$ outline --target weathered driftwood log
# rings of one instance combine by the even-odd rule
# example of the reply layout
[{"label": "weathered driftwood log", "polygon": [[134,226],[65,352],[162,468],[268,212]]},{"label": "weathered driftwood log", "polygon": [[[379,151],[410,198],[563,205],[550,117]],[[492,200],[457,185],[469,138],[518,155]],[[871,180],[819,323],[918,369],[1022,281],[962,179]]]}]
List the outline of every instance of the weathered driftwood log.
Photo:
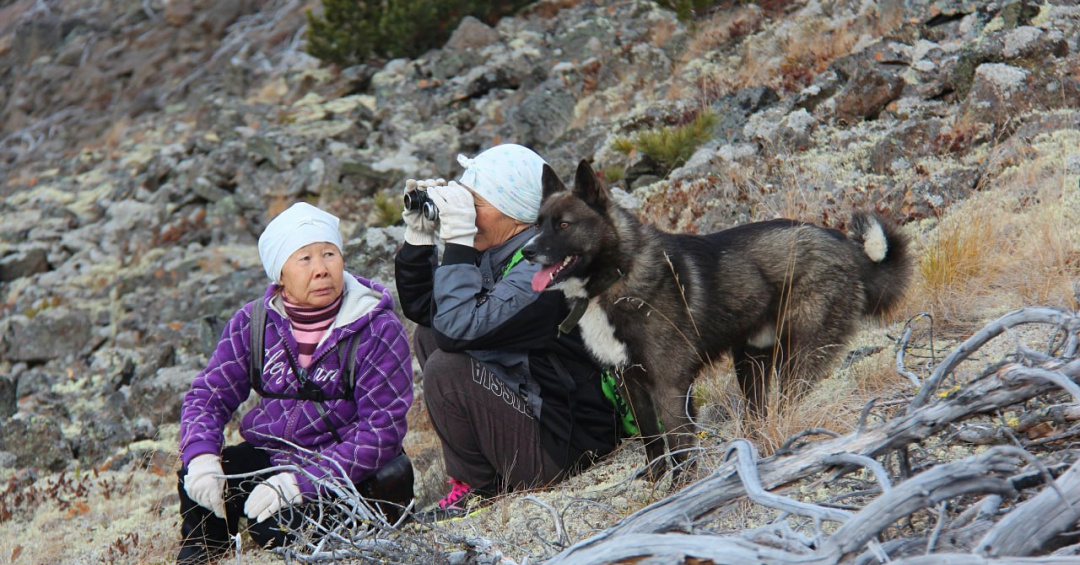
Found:
[{"label": "weathered driftwood log", "polygon": [[[855,460],[845,454],[871,459],[928,438],[954,422],[1018,404],[1061,387],[1080,397],[1080,360],[1068,358],[1076,354],[1080,316],[1043,307],[1015,311],[985,327],[952,352],[923,384],[905,413],[879,426],[861,429],[851,434],[806,445],[759,461],[754,474],[762,489],[774,489]],[[1018,485],[1007,476],[1017,472],[1021,450],[995,448],[976,458],[937,466],[899,484],[860,511],[810,554],[768,548],[738,537],[683,536],[671,532],[693,533],[694,524],[718,509],[747,495],[745,471],[740,475],[737,461],[725,461],[704,479],[667,498],[638,511],[598,536],[580,542],[552,558],[549,563],[601,563],[646,556],[658,556],[661,562],[687,555],[723,563],[835,563],[851,560],[870,546],[877,546],[874,538],[896,521],[916,511],[965,494],[994,494],[993,500],[1015,496]],[[1063,356],[1017,354],[1014,361],[991,367],[980,376],[945,395],[935,394],[942,381],[963,361],[996,336],[1017,325],[1032,323],[1048,324],[1058,327],[1067,338]],[[1076,520],[1058,493],[1049,488],[1037,497],[1046,499],[1026,514],[1032,525],[1046,518],[1037,512],[1060,513],[1061,521]],[[993,529],[982,541],[1000,549],[1005,544],[1011,555],[1026,555],[1023,544],[1002,527]],[[1005,562],[982,556],[958,556],[956,563],[982,563]],[[1056,557],[1032,562],[1059,563]],[[1024,540],[1036,546],[1039,538],[1028,537]],[[988,520],[991,513],[979,513],[979,519]]]},{"label": "weathered driftwood log", "polygon": [[1054,556],[1027,558],[1010,557],[998,558],[991,558],[970,554],[934,554],[899,560],[891,561],[889,565],[1076,565],[1078,561],[1076,556]]},{"label": "weathered driftwood log", "polygon": [[[1014,326],[1030,323],[1039,323],[1057,326],[1072,338],[1077,332],[1080,319],[1073,313],[1050,308],[1025,308],[1008,314],[989,324],[972,336],[958,347],[942,362],[922,385],[909,405],[907,410],[909,414],[925,405],[929,400],[930,396],[936,392],[944,378],[949,374],[964,360],[988,342]],[[1069,349],[1073,349],[1073,344],[1069,343]]]},{"label": "weathered driftwood log", "polygon": [[1003,556],[1028,556],[1046,548],[1049,541],[1069,529],[1073,529],[1080,520],[1080,461],[1068,469],[1056,482],[1056,488],[1048,488],[1018,506],[1002,518],[995,527],[988,532],[976,549],[981,554],[992,557]]},{"label": "weathered driftwood log", "polygon": [[[1018,449],[1001,447],[965,460],[937,466],[897,486],[849,518],[814,551],[808,546],[805,553],[777,549],[757,544],[741,536],[722,537],[705,535],[663,534],[631,534],[605,538],[601,542],[576,546],[547,563],[573,563],[577,565],[605,564],[645,556],[659,557],[662,562],[682,563],[685,557],[711,560],[718,564],[738,565],[742,563],[824,565],[839,563],[861,551],[879,534],[898,520],[920,510],[963,495],[992,493],[1011,498],[1017,494],[1009,478],[1023,459],[1017,455]],[[815,513],[804,506],[794,509],[810,515]]]}]

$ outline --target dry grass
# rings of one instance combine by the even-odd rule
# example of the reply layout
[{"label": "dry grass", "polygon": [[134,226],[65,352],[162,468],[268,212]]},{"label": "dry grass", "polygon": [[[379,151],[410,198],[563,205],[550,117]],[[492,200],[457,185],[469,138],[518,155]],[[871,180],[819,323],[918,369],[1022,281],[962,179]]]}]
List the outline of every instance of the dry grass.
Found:
[{"label": "dry grass", "polygon": [[[816,383],[806,383],[804,390],[793,397],[785,396],[780,390],[776,378],[772,380],[763,413],[758,416],[747,411],[746,403],[737,384],[731,363],[720,363],[700,377],[694,389],[695,401],[699,408],[699,425],[706,431],[704,436],[724,439],[743,438],[751,440],[762,455],[769,455],[795,434],[811,428],[826,428],[843,434],[851,430],[864,401],[876,396],[892,395],[896,381],[879,376],[876,380],[862,378],[859,394],[855,393],[854,379],[847,375],[825,378]],[[798,380],[798,369],[790,374]]]},{"label": "dry grass", "polygon": [[1076,205],[1058,192],[1059,182],[1052,178],[1041,186],[1019,183],[1010,184],[1010,189],[983,194],[957,206],[927,237],[919,261],[914,291],[905,306],[906,310],[930,312],[937,320],[971,320],[989,309],[1013,308],[1033,304],[1077,308],[1076,280],[1080,275],[1080,240],[1075,229]]},{"label": "dry grass", "polygon": [[922,309],[939,318],[951,318],[971,308],[977,293],[973,288],[983,288],[978,283],[993,275],[1001,266],[997,259],[1003,242],[994,210],[986,209],[974,209],[969,214],[948,217],[941,224],[925,249],[918,264],[915,296],[924,297],[926,304]]},{"label": "dry grass", "polygon": [[[163,460],[152,447],[139,462],[122,470],[87,470],[77,473],[45,476],[20,484],[14,477],[5,477],[5,484],[18,484],[24,497],[34,493],[32,503],[21,507],[11,516],[0,522],[0,564],[89,563],[171,563],[175,558],[178,523],[175,471],[170,463]],[[132,447],[133,453],[141,448],[137,445]]]},{"label": "dry grass", "polygon": [[1021,304],[1044,304],[1074,309],[1080,307],[1077,282],[1080,277],[1080,252],[1075,229],[1067,229],[1070,224],[1063,222],[1057,210],[1046,210],[1038,212],[1028,226],[1028,230],[1020,235],[1017,248],[1023,250],[1015,255],[1012,266],[997,277],[1003,287],[1012,289]]},{"label": "dry grass", "polygon": [[739,5],[733,9],[717,10],[710,16],[709,20],[701,24],[691,40],[683,57],[683,61],[691,61],[703,58],[711,52],[733,47],[733,45],[747,36],[760,30],[765,20],[765,15],[760,7],[754,4]]}]

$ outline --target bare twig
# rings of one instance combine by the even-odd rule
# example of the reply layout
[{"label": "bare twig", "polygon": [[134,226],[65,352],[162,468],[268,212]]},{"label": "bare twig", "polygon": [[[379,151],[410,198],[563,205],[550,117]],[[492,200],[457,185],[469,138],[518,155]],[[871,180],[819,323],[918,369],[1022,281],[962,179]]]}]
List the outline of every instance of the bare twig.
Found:
[{"label": "bare twig", "polygon": [[901,337],[897,342],[896,351],[896,371],[910,380],[916,390],[922,385],[917,375],[905,369],[904,357],[906,350],[912,336],[914,329],[914,324],[919,320],[925,318],[930,320],[932,329],[933,317],[927,313],[922,313],[908,319],[904,326],[904,330]]},{"label": "bare twig", "polygon": [[939,505],[936,523],[929,539],[927,542],[926,553],[930,554],[934,548],[940,535],[945,522],[945,516],[948,505],[947,500]]},{"label": "bare twig", "polygon": [[557,544],[561,547],[568,545],[568,541],[562,519],[554,507],[530,495],[523,498],[522,500],[531,502],[547,510],[552,517],[552,520],[555,525],[556,531]]},{"label": "bare twig", "polygon": [[865,467],[873,473],[879,485],[882,493],[887,492],[891,489],[890,481],[887,473],[882,465],[872,458],[851,453],[838,453],[826,457],[822,460],[826,464],[835,464],[858,465]]},{"label": "bare twig", "polygon": [[751,443],[746,440],[738,439],[730,442],[725,453],[725,458],[730,460],[733,453],[738,455],[735,462],[738,475],[749,498],[762,505],[792,513],[813,518],[817,521],[825,521],[844,522],[851,517],[851,513],[843,511],[805,503],[788,498],[767,493],[761,485],[755,464],[757,459],[756,451]]},{"label": "bare twig", "polygon": [[825,428],[814,428],[806,429],[788,438],[776,451],[786,453],[791,451],[794,443],[803,438],[812,435],[826,435],[834,438],[839,437],[840,434]]},{"label": "bare twig", "polygon": [[950,374],[956,366],[989,341],[1016,325],[1035,323],[1049,324],[1057,326],[1069,333],[1075,333],[1080,326],[1080,321],[1076,316],[1060,310],[1036,307],[1022,309],[1008,314],[988,325],[967,340],[956,349],[941,363],[918,391],[907,408],[908,415],[925,405],[930,395],[935,392],[946,375]]},{"label": "bare twig", "polygon": [[1047,542],[1075,524],[1080,518],[1076,506],[1080,501],[1080,462],[1070,467],[1055,483],[1056,488],[1044,490],[1007,514],[980,542],[976,549],[980,554],[991,557],[1004,556],[1028,556],[1045,546]]}]

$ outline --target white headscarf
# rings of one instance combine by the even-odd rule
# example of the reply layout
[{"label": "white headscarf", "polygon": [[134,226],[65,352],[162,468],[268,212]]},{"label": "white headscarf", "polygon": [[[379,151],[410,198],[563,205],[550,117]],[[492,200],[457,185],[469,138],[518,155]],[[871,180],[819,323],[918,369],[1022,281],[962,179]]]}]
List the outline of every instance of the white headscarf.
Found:
[{"label": "white headscarf", "polygon": [[288,258],[297,250],[312,243],[327,242],[336,245],[340,253],[343,248],[343,241],[338,227],[340,219],[305,202],[298,202],[279,214],[267,225],[258,242],[259,253],[268,277],[275,283],[280,283],[282,269]]},{"label": "white headscarf", "polygon": [[543,166],[547,163],[537,154],[524,146],[513,144],[501,144],[484,151],[472,159],[459,154],[457,160],[465,169],[458,182],[474,191],[504,214],[519,221],[532,223],[536,220],[542,196],[542,180]]}]

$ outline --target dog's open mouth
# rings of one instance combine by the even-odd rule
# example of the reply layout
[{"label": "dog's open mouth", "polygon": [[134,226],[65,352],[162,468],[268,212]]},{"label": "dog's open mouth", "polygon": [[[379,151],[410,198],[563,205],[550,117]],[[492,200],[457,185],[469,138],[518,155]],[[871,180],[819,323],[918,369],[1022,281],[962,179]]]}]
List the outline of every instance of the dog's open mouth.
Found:
[{"label": "dog's open mouth", "polygon": [[576,254],[564,258],[561,262],[551,265],[543,266],[541,270],[535,274],[532,280],[532,288],[538,292],[545,290],[550,285],[558,281],[561,275],[574,265],[578,258]]}]

